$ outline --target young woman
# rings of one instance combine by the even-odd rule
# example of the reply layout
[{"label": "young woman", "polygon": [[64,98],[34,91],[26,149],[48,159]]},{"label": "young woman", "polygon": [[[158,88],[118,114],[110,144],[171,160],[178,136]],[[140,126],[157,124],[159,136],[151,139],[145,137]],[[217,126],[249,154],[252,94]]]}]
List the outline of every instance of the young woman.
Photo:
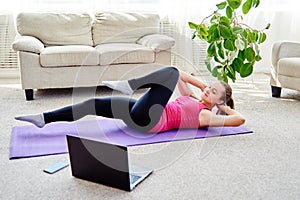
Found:
[{"label": "young woman", "polygon": [[[75,121],[87,115],[95,115],[110,118],[114,118],[123,120],[127,126],[140,131],[149,133],[160,132],[173,129],[188,128],[196,128],[210,126],[239,126],[245,122],[245,118],[238,112],[234,110],[234,104],[232,98],[232,89],[227,83],[221,82],[217,82],[208,87],[203,83],[194,77],[174,67],[166,67],[142,77],[129,80],[115,81],[104,81],[103,83],[112,89],[120,91],[126,94],[132,94],[135,90],[143,88],[150,88],[138,99],[119,97],[93,98],[78,104],[72,105],[52,111],[38,114],[15,117],[15,119],[30,122],[41,128],[48,123],[60,121]],[[187,83],[194,85],[202,91],[201,97],[197,97],[188,87]],[[179,90],[182,95],[174,101],[169,101],[177,84]],[[211,111],[214,106],[217,106],[219,111],[226,115],[219,115],[215,114]]]}]

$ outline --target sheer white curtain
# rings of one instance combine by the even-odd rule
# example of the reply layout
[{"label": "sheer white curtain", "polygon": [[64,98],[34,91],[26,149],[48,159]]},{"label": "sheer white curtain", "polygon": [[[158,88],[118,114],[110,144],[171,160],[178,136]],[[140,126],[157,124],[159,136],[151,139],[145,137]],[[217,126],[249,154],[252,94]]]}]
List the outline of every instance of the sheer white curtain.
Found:
[{"label": "sheer white curtain", "polygon": [[263,59],[255,65],[255,71],[260,72],[269,72],[271,64],[271,51],[273,43],[277,41],[283,40],[287,40],[300,41],[300,14],[299,9],[300,2],[297,0],[288,0],[290,1],[282,0],[266,0],[262,1],[259,7],[250,11],[249,15],[247,16],[246,20],[251,26],[259,29],[263,29],[267,23],[270,23],[271,25],[270,29],[266,31],[267,37],[266,42],[262,44],[261,49],[261,55]]},{"label": "sheer white curtain", "polygon": [[162,17],[163,15],[174,27],[174,31],[173,36],[176,40],[176,44],[173,50],[172,64],[176,65],[181,68],[185,70],[190,72],[194,72],[205,68],[204,64],[206,47],[207,46],[205,42],[201,41],[197,38],[194,40],[191,39],[193,31],[189,27],[187,22],[192,21],[196,23],[201,23],[202,19],[210,14],[216,9],[215,5],[218,0],[211,0],[209,3],[205,0],[165,0],[161,2],[161,7],[160,12]]}]

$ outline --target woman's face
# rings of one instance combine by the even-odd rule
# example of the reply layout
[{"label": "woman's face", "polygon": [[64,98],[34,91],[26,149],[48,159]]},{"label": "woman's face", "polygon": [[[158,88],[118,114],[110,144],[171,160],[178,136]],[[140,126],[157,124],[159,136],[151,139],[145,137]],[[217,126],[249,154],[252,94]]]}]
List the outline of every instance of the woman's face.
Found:
[{"label": "woman's face", "polygon": [[206,87],[201,96],[202,101],[206,102],[207,104],[211,105],[211,107],[215,106],[217,104],[222,104],[225,102],[222,99],[225,93],[225,89],[223,85],[219,82],[216,82],[210,86]]}]

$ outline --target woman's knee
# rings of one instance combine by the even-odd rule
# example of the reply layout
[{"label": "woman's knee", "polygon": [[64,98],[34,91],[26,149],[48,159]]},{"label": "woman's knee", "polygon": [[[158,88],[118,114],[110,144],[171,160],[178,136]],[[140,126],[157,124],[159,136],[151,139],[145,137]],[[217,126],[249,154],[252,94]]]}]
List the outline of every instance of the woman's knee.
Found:
[{"label": "woman's knee", "polygon": [[178,79],[179,77],[179,71],[176,67],[172,66],[171,66],[168,68],[174,77]]},{"label": "woman's knee", "polygon": [[176,67],[172,66],[167,67],[165,68],[170,71],[176,73],[174,74],[179,73],[179,71]]},{"label": "woman's knee", "polygon": [[177,84],[179,77],[179,71],[176,67],[172,66],[168,67],[166,69],[168,72],[167,78],[168,77],[167,81],[168,83],[173,85],[176,84]]}]

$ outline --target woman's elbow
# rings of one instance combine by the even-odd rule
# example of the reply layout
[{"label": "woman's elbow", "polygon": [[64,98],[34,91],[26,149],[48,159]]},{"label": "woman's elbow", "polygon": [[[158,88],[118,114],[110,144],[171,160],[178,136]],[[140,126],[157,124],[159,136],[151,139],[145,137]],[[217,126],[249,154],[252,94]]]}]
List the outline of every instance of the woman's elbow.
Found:
[{"label": "woman's elbow", "polygon": [[242,116],[236,116],[231,120],[232,121],[228,123],[228,126],[237,126],[235,127],[242,125],[246,122],[246,119]]},{"label": "woman's elbow", "polygon": [[237,123],[237,126],[243,125],[246,121],[246,119],[242,116],[240,116]]}]

